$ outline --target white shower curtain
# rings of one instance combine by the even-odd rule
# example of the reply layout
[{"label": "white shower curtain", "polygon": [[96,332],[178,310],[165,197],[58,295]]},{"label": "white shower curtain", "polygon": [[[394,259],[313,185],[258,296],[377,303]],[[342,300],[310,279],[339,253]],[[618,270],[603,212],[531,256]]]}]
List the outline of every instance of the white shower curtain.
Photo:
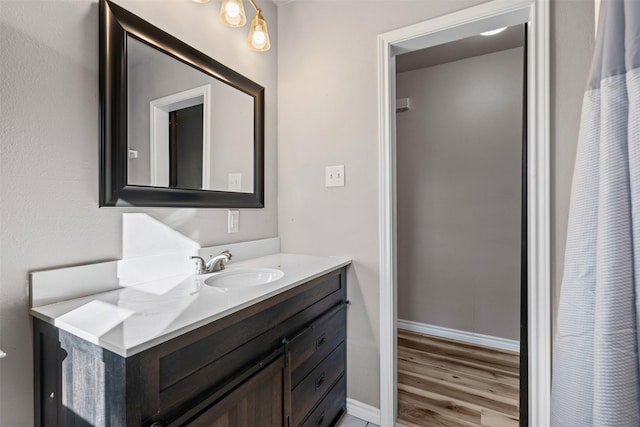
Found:
[{"label": "white shower curtain", "polygon": [[554,346],[551,404],[552,427],[640,427],[640,389],[638,339],[640,318],[640,0],[604,0],[601,6],[598,38],[588,86],[584,97],[580,131],[573,183],[565,264],[558,314],[557,329]]}]

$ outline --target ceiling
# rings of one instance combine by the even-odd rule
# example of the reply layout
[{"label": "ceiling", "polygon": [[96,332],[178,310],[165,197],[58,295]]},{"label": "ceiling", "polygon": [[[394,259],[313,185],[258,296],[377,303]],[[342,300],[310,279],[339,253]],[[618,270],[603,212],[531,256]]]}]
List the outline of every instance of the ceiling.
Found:
[{"label": "ceiling", "polygon": [[491,36],[486,36],[478,35],[459,40],[411,52],[402,54],[396,56],[396,72],[399,73],[446,63],[522,46],[524,45],[524,24],[508,27],[506,30],[498,34]]}]

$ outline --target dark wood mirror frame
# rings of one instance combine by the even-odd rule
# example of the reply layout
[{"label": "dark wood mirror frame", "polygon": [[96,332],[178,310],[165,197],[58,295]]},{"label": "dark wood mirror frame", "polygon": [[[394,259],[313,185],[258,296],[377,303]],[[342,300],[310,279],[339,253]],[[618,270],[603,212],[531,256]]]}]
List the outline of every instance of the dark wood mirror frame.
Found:
[{"label": "dark wood mirror frame", "polygon": [[[264,88],[252,81],[108,0],[100,0],[100,193],[99,206],[217,208],[264,208]],[[254,101],[254,148],[253,193],[243,193],[203,190],[127,185],[128,151],[127,131],[128,125],[127,96],[127,39],[129,35],[253,97]]]}]

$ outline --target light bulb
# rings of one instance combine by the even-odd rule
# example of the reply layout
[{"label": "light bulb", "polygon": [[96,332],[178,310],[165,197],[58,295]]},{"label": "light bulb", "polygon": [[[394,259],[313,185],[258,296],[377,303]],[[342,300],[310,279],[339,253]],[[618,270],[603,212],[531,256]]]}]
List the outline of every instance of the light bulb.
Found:
[{"label": "light bulb", "polygon": [[267,26],[266,22],[259,8],[252,21],[248,38],[248,43],[251,49],[258,51],[268,51],[270,48],[270,43]]},{"label": "light bulb", "polygon": [[258,30],[256,30],[253,35],[253,42],[256,47],[264,47],[264,46],[266,39],[266,35],[264,31]]},{"label": "light bulb", "polygon": [[240,8],[237,3],[227,3],[226,6],[225,10],[227,15],[231,18],[235,18],[239,15],[240,11]]},{"label": "light bulb", "polygon": [[243,4],[242,0],[223,0],[221,5],[220,14],[220,18],[224,24],[228,26],[235,27],[239,27],[243,26],[246,22],[246,18]]}]

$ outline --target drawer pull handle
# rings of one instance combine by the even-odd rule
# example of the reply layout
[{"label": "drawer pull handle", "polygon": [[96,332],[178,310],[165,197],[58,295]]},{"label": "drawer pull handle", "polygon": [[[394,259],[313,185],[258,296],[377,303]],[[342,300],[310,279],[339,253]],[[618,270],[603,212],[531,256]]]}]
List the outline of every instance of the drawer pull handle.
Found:
[{"label": "drawer pull handle", "polygon": [[323,373],[322,372],[321,376],[316,379],[315,386],[315,390],[317,391],[323,384],[325,380],[325,374]]},{"label": "drawer pull handle", "polygon": [[317,419],[315,425],[317,426],[315,427],[319,427],[323,424],[324,420],[324,413],[322,413]]},{"label": "drawer pull handle", "polygon": [[321,336],[317,338],[316,343],[316,349],[317,349],[323,346],[326,342],[325,334],[322,334]]}]

